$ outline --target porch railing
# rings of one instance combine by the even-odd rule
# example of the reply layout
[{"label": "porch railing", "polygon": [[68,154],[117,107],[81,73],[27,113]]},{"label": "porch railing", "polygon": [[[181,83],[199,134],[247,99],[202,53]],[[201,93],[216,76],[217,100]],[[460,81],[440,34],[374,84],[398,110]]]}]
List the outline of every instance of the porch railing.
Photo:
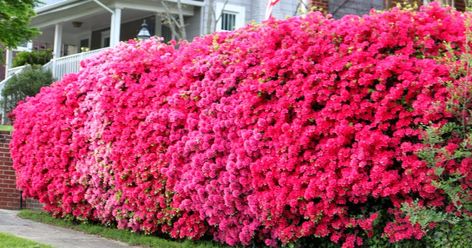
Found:
[{"label": "porch railing", "polygon": [[19,73],[25,69],[28,65],[23,65],[25,66],[22,66],[10,68],[7,71],[6,78],[12,77],[14,75]]},{"label": "porch railing", "polygon": [[[67,56],[54,59],[49,63],[44,66],[42,67],[45,69],[49,69],[52,71],[54,78],[60,80],[65,74],[74,73],[78,72],[80,68],[80,62],[84,59],[100,52],[108,48],[104,48],[85,52],[79,53]],[[48,68],[45,68],[47,65]]]},{"label": "porch railing", "polygon": [[[78,72],[80,68],[80,62],[84,59],[100,52],[108,48],[103,48],[86,52],[84,52],[54,59],[42,66],[42,70],[50,70],[56,80],[61,80],[65,74],[74,73]],[[7,81],[15,75],[23,71],[23,70],[30,65],[26,65],[24,66],[16,67],[8,69],[6,78],[0,82],[0,93],[1,92]],[[1,123],[3,124],[7,122],[6,114],[3,106],[0,106],[0,115]],[[1,93],[0,96],[0,103],[2,99]]]}]

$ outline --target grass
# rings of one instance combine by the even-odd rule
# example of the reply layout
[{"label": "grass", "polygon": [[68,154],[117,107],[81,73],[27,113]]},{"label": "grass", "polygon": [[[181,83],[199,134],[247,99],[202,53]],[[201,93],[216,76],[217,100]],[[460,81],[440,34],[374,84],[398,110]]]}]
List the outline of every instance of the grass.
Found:
[{"label": "grass", "polygon": [[22,218],[53,225],[72,229],[86,233],[100,236],[106,238],[120,241],[132,245],[137,245],[146,247],[167,248],[220,248],[225,247],[209,241],[192,241],[188,240],[184,241],[176,241],[150,235],[145,235],[140,233],[136,233],[126,230],[122,230],[97,224],[89,223],[80,223],[72,220],[55,218],[44,212],[27,210],[23,210],[19,212],[18,216]]},{"label": "grass", "polygon": [[38,243],[37,242],[25,239],[12,235],[0,232],[0,248],[51,248],[51,246]]},{"label": "grass", "polygon": [[0,125],[0,131],[12,131],[13,129],[14,128],[10,125]]}]

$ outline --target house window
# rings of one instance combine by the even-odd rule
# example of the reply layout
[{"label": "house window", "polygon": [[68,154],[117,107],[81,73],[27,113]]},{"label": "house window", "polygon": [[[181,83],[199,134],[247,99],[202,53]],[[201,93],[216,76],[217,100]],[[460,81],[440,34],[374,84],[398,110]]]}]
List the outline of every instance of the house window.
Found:
[{"label": "house window", "polygon": [[88,38],[86,39],[81,39],[80,41],[80,45],[78,53],[79,52],[85,52],[90,51],[89,43],[89,39]]},{"label": "house window", "polygon": [[243,6],[228,4],[225,5],[220,2],[216,2],[216,10],[217,16],[220,12],[221,15],[216,26],[216,31],[229,31],[237,29],[243,27],[245,24],[245,7]]},{"label": "house window", "polygon": [[221,30],[224,30],[231,31],[236,29],[236,18],[237,14],[224,11],[222,14],[221,19]]}]

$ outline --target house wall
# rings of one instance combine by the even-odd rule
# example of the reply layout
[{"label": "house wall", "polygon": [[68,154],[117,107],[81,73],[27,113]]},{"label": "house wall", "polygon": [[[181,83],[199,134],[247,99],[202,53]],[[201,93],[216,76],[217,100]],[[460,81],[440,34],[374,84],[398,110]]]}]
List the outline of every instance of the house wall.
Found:
[{"label": "house wall", "polygon": [[193,16],[187,17],[185,19],[185,23],[187,23],[186,30],[187,39],[190,41],[195,37],[199,36],[201,34],[202,28],[202,8],[199,7],[195,7]]},{"label": "house wall", "polygon": [[[274,6],[272,12],[272,16],[277,19],[285,19],[289,17],[293,16],[297,14],[297,8],[299,5],[299,0],[282,0]],[[249,15],[249,18],[246,18],[248,23],[252,20],[257,21],[255,22],[260,22],[264,21],[266,9],[267,9],[267,1],[252,1],[238,0],[244,2],[249,2],[251,3]]]},{"label": "house wall", "polygon": [[341,0],[330,0],[328,5],[329,7],[329,13],[333,14],[333,18],[340,18],[346,15],[361,15],[368,14],[371,9],[376,9],[380,10],[385,9],[384,0],[347,0],[349,1]]},{"label": "house wall", "polygon": [[[259,23],[263,21],[265,17],[265,13],[267,5],[267,1],[257,0],[228,0],[226,4],[231,5],[241,6],[245,8],[245,25],[254,21]],[[273,9],[273,16],[278,19],[284,19],[295,14],[298,4],[298,0],[281,0]],[[204,16],[202,17],[203,23],[202,32],[203,34],[207,33],[209,23],[208,22],[208,16],[209,8],[205,6],[201,13]],[[215,6],[212,7],[216,10],[216,4],[224,4],[226,0],[215,0]],[[221,13],[216,13],[217,17]]]}]

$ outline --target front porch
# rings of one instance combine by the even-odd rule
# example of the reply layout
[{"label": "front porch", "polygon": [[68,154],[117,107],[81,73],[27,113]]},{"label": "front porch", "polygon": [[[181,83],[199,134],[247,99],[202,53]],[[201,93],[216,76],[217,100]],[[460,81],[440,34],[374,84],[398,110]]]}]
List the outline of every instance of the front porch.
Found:
[{"label": "front porch", "polygon": [[[190,39],[202,33],[202,11],[203,1],[182,0],[182,9],[178,8],[176,0],[167,0],[164,6],[161,0],[65,0],[55,4],[47,5],[37,9],[37,14],[32,21],[32,26],[41,29],[41,35],[34,39],[32,49],[37,50],[50,49],[53,53],[53,59],[43,67],[52,71],[54,77],[59,80],[65,74],[79,71],[81,60],[108,47],[113,46],[119,42],[135,38],[143,22],[147,23],[151,36],[161,36],[167,41],[174,38],[168,25],[163,17],[165,12],[169,12],[174,15],[182,13],[187,24],[186,31]],[[21,71],[21,67],[12,67],[14,52],[10,49],[7,53],[6,68],[6,77],[2,84],[13,75]]]}]

